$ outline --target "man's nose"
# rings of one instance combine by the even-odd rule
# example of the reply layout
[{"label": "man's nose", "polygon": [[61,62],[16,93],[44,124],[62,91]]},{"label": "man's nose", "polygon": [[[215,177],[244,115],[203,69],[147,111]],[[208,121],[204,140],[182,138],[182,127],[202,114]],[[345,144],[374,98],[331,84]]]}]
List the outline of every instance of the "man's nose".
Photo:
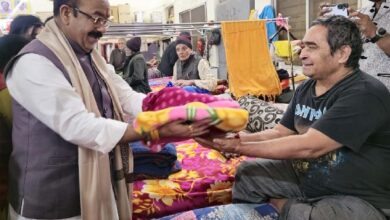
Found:
[{"label": "man's nose", "polygon": [[306,55],[305,50],[303,47],[301,51],[300,52],[299,57],[302,61],[303,60],[307,58],[307,53]]}]

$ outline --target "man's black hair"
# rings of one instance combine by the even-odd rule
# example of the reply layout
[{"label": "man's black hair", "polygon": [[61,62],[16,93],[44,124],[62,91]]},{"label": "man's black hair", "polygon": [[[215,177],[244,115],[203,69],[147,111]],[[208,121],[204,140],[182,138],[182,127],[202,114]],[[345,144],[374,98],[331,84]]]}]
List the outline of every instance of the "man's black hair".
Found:
[{"label": "man's black hair", "polygon": [[76,7],[78,2],[78,0],[53,0],[53,12],[54,16],[58,16],[60,12],[60,7],[63,5],[69,5],[73,7]]},{"label": "man's black hair", "polygon": [[326,27],[328,32],[327,36],[327,40],[330,47],[331,53],[332,55],[339,49],[344,46],[350,46],[352,51],[345,65],[346,67],[357,68],[359,67],[359,61],[361,57],[363,50],[363,42],[361,38],[361,34],[356,24],[351,20],[345,17],[341,16],[333,16],[328,18],[322,19],[318,19],[312,22],[312,26],[316,25],[320,25]]}]

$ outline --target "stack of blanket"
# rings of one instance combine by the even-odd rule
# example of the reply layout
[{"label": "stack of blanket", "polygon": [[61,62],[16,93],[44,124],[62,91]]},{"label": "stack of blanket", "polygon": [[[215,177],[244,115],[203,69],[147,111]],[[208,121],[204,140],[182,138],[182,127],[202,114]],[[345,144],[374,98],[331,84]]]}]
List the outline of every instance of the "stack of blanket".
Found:
[{"label": "stack of blanket", "polygon": [[175,173],[181,170],[181,166],[177,159],[177,155],[176,148],[175,144],[170,143],[163,146],[160,152],[152,152],[148,146],[146,146],[141,142],[134,142],[129,144],[132,149],[133,153],[134,161],[134,170],[133,172],[135,180],[152,179],[166,179],[170,174]]}]

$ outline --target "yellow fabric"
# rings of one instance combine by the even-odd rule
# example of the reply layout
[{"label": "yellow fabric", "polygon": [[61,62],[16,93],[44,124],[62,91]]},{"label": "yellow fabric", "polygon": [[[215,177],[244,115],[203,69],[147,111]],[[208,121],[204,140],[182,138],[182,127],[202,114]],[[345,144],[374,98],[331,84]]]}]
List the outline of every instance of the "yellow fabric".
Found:
[{"label": "yellow fabric", "polygon": [[[277,41],[273,42],[275,50],[275,55],[282,58],[286,58],[290,56],[289,46],[289,42],[286,40],[279,40],[281,41]],[[290,43],[290,48],[292,54],[293,48],[291,44]]]},{"label": "yellow fabric", "polygon": [[256,10],[252,9],[250,12],[248,20],[256,20],[257,19],[256,14]]},{"label": "yellow fabric", "polygon": [[[141,134],[145,132],[149,132],[173,120],[182,119],[191,121],[195,118],[202,119],[211,118],[215,124],[215,127],[227,132],[237,132],[242,130],[246,127],[248,120],[248,113],[246,110],[238,108],[216,107],[210,107],[206,104],[198,102],[192,102],[182,106],[176,107],[172,107],[157,111],[149,111],[140,113],[136,118],[134,122],[134,127],[137,132]],[[207,111],[200,111],[205,110]]]},{"label": "yellow fabric", "polygon": [[306,77],[306,76],[302,74],[298,74],[298,75],[294,77],[294,81],[297,82],[298,82],[308,79],[308,77]]},{"label": "yellow fabric", "polygon": [[226,53],[229,81],[229,86],[232,94],[238,98],[246,95],[263,96],[273,98],[281,93],[281,89],[280,82],[278,77],[269,52],[266,30],[266,21],[246,21],[222,22],[222,31]]},{"label": "yellow fabric", "polygon": [[[111,173],[110,168],[109,155],[92,150],[85,147],[79,146],[78,149],[79,161],[78,159],[79,171],[80,203],[82,219],[107,220],[105,219],[115,220],[120,219],[126,220],[131,219],[131,202],[129,202],[129,196],[131,196],[131,184],[129,190],[124,179],[118,180],[111,184]],[[97,117],[101,117],[92,90],[77,57],[61,29],[57,25],[54,18],[46,24],[44,30],[36,37],[56,55],[66,68],[71,80],[73,86],[82,99],[88,111],[94,113]],[[113,103],[114,116],[116,120],[123,120],[123,113],[119,99],[114,88],[112,88],[113,83],[110,78],[105,60],[99,55],[97,51],[93,50],[91,54],[93,63],[99,74],[106,84]],[[114,150],[115,155],[114,162],[115,170],[123,171],[122,156],[120,146],[116,146]],[[131,157],[128,163],[132,166]],[[129,171],[132,172],[132,167],[128,167]],[[117,194],[114,195],[113,188]]]}]

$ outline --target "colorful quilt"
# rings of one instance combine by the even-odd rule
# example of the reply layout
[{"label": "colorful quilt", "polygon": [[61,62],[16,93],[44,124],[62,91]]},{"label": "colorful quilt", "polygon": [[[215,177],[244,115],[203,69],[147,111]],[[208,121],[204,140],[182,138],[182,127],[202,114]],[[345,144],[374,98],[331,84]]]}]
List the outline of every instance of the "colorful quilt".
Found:
[{"label": "colorful quilt", "polygon": [[[144,99],[142,105],[142,111],[152,111],[161,110],[169,107],[180,106],[184,105],[191,102],[198,102],[207,103],[226,100],[227,99],[220,98],[207,94],[201,94],[188,92],[183,89],[179,87],[169,87],[159,90],[161,91],[149,93]],[[239,105],[234,106],[239,108]],[[224,106],[227,107],[229,106]]]},{"label": "colorful quilt", "polygon": [[240,162],[246,159],[245,157],[232,158],[228,160],[216,151],[202,147],[192,140],[178,143],[177,150],[178,161],[181,163],[182,169],[180,172],[170,175],[168,179],[135,181],[134,185],[133,198],[133,219],[148,219],[161,217],[180,212],[211,206],[231,203],[231,189],[233,184],[236,168]]},{"label": "colorful quilt", "polygon": [[278,220],[279,215],[275,208],[269,204],[227,204],[229,205],[224,205],[202,208],[189,211],[160,218],[160,220],[224,220],[222,219],[231,220],[237,219],[242,220]]},{"label": "colorful quilt", "polygon": [[137,133],[141,134],[145,132],[149,132],[169,122],[179,120],[185,120],[193,122],[208,119],[212,120],[211,124],[223,131],[228,132],[232,131],[237,132],[242,130],[245,128],[248,121],[248,111],[241,109],[237,103],[232,101],[227,100],[225,101],[219,101],[210,103],[192,102],[182,106],[172,107],[157,111],[140,112],[132,124]]},{"label": "colorful quilt", "polygon": [[157,78],[149,79],[148,82],[152,90],[152,92],[155,92],[160,90],[166,87],[167,84],[171,81],[172,77],[160,77],[162,78]]}]

